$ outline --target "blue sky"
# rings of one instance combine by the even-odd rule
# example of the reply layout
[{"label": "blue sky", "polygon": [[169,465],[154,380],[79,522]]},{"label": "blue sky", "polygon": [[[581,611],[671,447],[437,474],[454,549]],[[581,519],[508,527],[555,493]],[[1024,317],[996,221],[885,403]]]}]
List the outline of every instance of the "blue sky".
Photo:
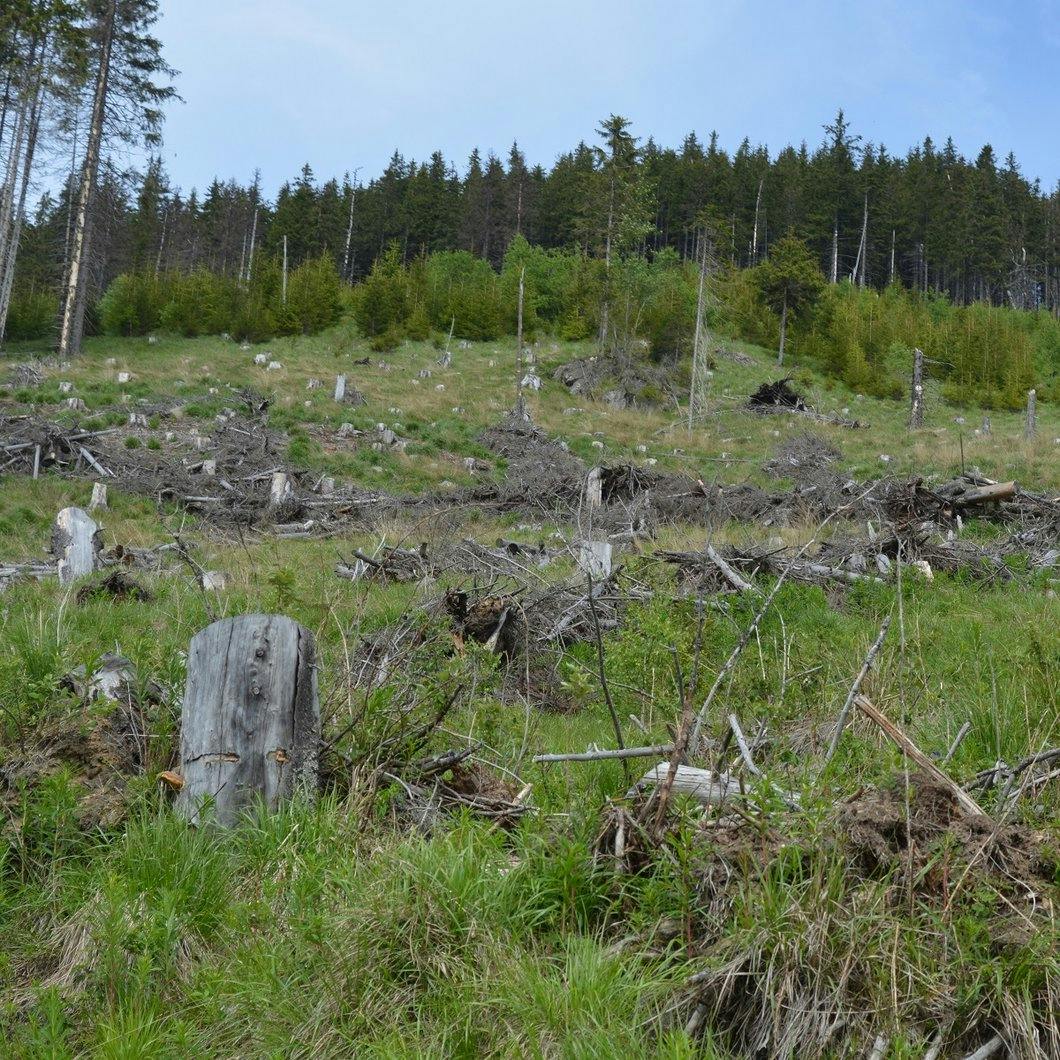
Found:
[{"label": "blue sky", "polygon": [[815,0],[785,2],[577,0],[468,0],[356,3],[340,0],[162,0],[163,16],[157,28],[185,101],[169,109],[164,157],[172,179],[187,190],[217,176],[246,178],[260,166],[267,195],[308,161],[320,178],[359,168],[362,181],[379,173],[395,148],[419,160],[438,148],[462,167],[473,146],[503,155],[516,138],[531,162],[551,163],[557,153],[592,135],[597,120],[613,111],[631,117],[637,134],[675,145],[692,129],[704,139],[716,128],[723,146],[734,149],[744,136],[775,150],[789,142],[815,145],[838,106],[844,107],[856,132],[899,153],[928,134],[940,141],[952,134],[960,152],[973,156],[988,141],[1002,158],[1013,150],[1025,174],[1051,187],[1060,179],[1060,0],[877,2],[862,4]]}]

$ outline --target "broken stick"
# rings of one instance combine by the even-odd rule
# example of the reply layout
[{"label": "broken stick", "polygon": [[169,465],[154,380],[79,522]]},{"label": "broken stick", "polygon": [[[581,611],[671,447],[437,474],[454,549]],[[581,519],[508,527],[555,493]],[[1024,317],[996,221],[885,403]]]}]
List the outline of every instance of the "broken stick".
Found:
[{"label": "broken stick", "polygon": [[854,701],[861,712],[872,721],[911,759],[936,781],[947,789],[965,812],[971,815],[987,816],[983,810],[967,792],[942,770],[925,754],[916,745],[898,726],[889,719],[865,696],[859,694]]}]

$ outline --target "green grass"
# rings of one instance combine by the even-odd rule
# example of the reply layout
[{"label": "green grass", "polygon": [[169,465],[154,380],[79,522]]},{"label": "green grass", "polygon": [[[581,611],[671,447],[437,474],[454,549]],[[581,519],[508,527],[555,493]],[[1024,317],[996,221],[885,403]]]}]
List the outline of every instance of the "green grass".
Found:
[{"label": "green grass", "polygon": [[[731,710],[749,734],[767,722],[771,739],[755,755],[770,780],[802,796],[799,814],[760,798],[762,836],[736,853],[684,807],[663,851],[627,875],[592,854],[610,799],[621,804],[627,786],[619,764],[533,766],[532,754],[613,743],[591,644],[575,645],[555,661],[568,712],[513,697],[485,652],[453,653],[444,623],[426,612],[439,587],[357,585],[334,578],[335,555],[379,543],[364,532],[326,540],[231,539],[193,525],[184,529],[204,567],[229,572],[229,588],[209,601],[216,615],[280,610],[315,631],[322,701],[331,737],[359,718],[339,746],[353,752],[380,739],[392,699],[407,694],[422,713],[458,682],[470,691],[435,739],[434,751],[476,740],[490,769],[532,784],[532,812],[510,833],[455,815],[424,836],[391,813],[398,789],[330,791],[318,805],[253,816],[231,833],[190,829],[170,812],[153,779],[172,763],[189,638],[211,620],[206,599],[182,568],[135,575],[155,596],[145,603],[96,598],[81,604],[54,582],[15,584],[0,598],[0,769],[13,766],[41,734],[93,726],[61,677],[119,648],[164,694],[148,711],[148,769],[126,786],[124,821],[85,828],[75,767],[7,800],[0,849],[0,1019],[8,1054],[21,1057],[354,1056],[739,1057],[762,1026],[797,1028],[806,1044],[790,1055],[864,1055],[875,1033],[888,1035],[892,1057],[920,1056],[937,1028],[960,1056],[1001,1028],[1013,1037],[1059,982],[1054,888],[1034,895],[973,873],[948,910],[895,872],[855,873],[835,840],[834,805],[870,785],[903,782],[900,754],[864,721],[853,720],[833,764],[819,776],[815,764],[851,679],[887,613],[895,625],[865,690],[927,752],[941,755],[966,720],[973,728],[948,767],[958,778],[1060,741],[1060,610],[1046,575],[1022,573],[1008,586],[906,576],[900,598],[892,585],[836,591],[785,585],[720,698],[708,735],[720,741]],[[253,353],[218,339],[96,340],[72,367],[48,370],[46,413],[64,378],[103,421],[122,425],[138,399],[184,404],[184,417],[205,421],[238,399],[227,387],[253,386],[274,395],[269,423],[288,431],[289,458],[364,485],[414,491],[467,480],[463,456],[485,457],[477,435],[513,403],[514,352],[506,342],[454,350],[454,367],[440,370],[427,342],[384,355],[393,370],[350,366],[367,348],[343,326],[319,337],[279,340],[265,347],[281,373],[253,366]],[[691,437],[669,411],[614,411],[566,394],[549,370],[586,349],[544,342],[534,418],[589,458],[598,432],[608,458],[644,460],[722,480],[763,479],[760,464],[801,423],[740,412],[739,401],[774,369],[759,350],[752,368],[719,359],[714,381],[717,414]],[[848,407],[872,426],[862,432],[820,427],[857,475],[887,471],[950,475],[961,465],[957,415],[965,415],[965,460],[1034,487],[1060,487],[1056,410],[1042,409],[1038,441],[1025,444],[1019,416],[995,414],[989,440],[969,435],[978,414],[931,405],[927,430],[908,436],[902,404],[860,399],[800,370],[800,383],[823,409]],[[606,643],[606,675],[629,741],[665,741],[679,709],[674,649],[690,679],[698,616],[664,567],[629,557],[630,569],[654,597],[633,607]],[[55,511],[87,502],[91,484],[44,476],[37,482],[5,476],[0,493],[0,559],[43,557]],[[365,700],[345,678],[359,637],[406,619],[428,634],[387,687]],[[111,488],[111,509],[98,514],[107,542],[144,547],[166,541],[181,514]],[[694,695],[699,702],[755,610],[755,601],[728,597],[703,611],[703,648]],[[385,421],[411,442],[405,455],[333,451],[325,428]],[[851,1037],[832,1051],[816,1043],[808,999],[847,999]],[[1019,804],[1012,822],[1059,840],[1060,783]],[[515,531],[517,517],[470,520],[455,536],[545,538],[555,527]],[[697,972],[709,982],[706,1035],[691,1039],[683,1031],[699,995],[683,986]],[[329,387],[340,370],[369,397],[365,409],[335,408]],[[661,546],[701,547],[703,533],[678,526],[662,534]],[[432,528],[395,517],[386,539],[418,541]],[[727,858],[740,870],[723,886],[710,873]],[[768,531],[732,526],[721,537],[760,540]],[[164,448],[165,417],[146,434]],[[983,809],[998,814],[1000,794],[985,792]],[[1035,930],[998,938],[1009,921]]]}]

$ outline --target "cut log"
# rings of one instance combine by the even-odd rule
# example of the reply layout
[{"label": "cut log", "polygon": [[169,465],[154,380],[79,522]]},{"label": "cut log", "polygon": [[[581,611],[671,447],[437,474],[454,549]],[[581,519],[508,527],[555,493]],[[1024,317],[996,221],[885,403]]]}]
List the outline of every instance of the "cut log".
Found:
[{"label": "cut log", "polygon": [[996,483],[972,488],[967,490],[953,501],[954,507],[959,508],[967,507],[976,504],[1001,501],[1013,497],[1016,491],[1016,485],[1014,481]]},{"label": "cut log", "polygon": [[[720,805],[740,792],[739,784],[726,774],[679,764],[671,789],[672,793],[688,795],[704,805]],[[661,761],[641,778],[636,787],[643,788],[665,783],[669,774],[671,764],[667,761]]]},{"label": "cut log", "polygon": [[708,545],[706,549],[706,556],[715,566],[730,585],[738,592],[755,592],[754,587],[746,581],[728,564],[712,546]]},{"label": "cut log", "polygon": [[271,615],[244,615],[217,621],[193,637],[189,650],[187,683],[182,712],[180,773],[184,782],[176,802],[179,812],[195,824],[209,817],[228,828],[260,799],[270,812],[297,792],[312,797],[316,792],[320,741],[320,720],[313,635],[288,617]]},{"label": "cut log", "polygon": [[53,531],[52,550],[58,561],[58,576],[61,584],[68,584],[93,572],[97,568],[100,545],[98,526],[84,510],[69,506],[58,513]]},{"label": "cut log", "polygon": [[950,791],[954,799],[967,814],[978,816],[985,816],[984,811],[966,791],[957,784],[925,754],[917,746],[896,724],[889,719],[866,696],[858,695],[855,702],[860,711],[877,725],[904,753],[935,781]]}]

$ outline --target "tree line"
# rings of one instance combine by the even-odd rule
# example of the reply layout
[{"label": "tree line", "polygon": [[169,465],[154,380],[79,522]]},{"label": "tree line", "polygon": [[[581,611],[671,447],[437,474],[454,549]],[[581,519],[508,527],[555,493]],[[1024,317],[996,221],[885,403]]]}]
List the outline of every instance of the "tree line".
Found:
[{"label": "tree line", "polygon": [[[50,304],[60,354],[69,355],[79,351],[87,317],[106,284],[128,264],[112,258],[118,245],[113,228],[124,229],[128,219],[112,188],[101,187],[100,173],[114,169],[108,160],[120,146],[159,144],[164,104],[176,94],[170,82],[174,74],[163,58],[161,44],[151,33],[158,16],[158,0],[6,0],[0,11],[0,270],[0,335],[34,330]],[[59,205],[46,196],[28,218],[28,201],[42,162],[64,158],[68,175]]]},{"label": "tree line", "polygon": [[[673,262],[720,271],[752,270],[761,327],[743,312],[745,332],[764,335],[776,320],[785,333],[791,311],[796,347],[806,324],[797,319],[800,283],[784,279],[784,238],[796,238],[826,283],[883,291],[895,283],[924,297],[944,296],[952,306],[983,304],[1060,314],[1060,186],[1047,190],[1023,176],[1013,156],[1000,163],[989,145],[967,160],[949,140],[940,147],[928,138],[899,158],[857,136],[841,110],[813,143],[772,152],[745,139],[733,153],[691,132],[676,149],[636,138],[628,118],[612,115],[550,167],[529,163],[516,143],[503,158],[475,151],[460,169],[439,152],[420,162],[394,154],[382,173],[364,183],[347,176],[319,181],[308,165],[269,198],[257,173],[248,182],[216,179],[202,192],[174,187],[157,156],[140,171],[120,167],[117,145],[158,143],[162,105],[175,94],[159,42],[151,35],[158,0],[9,0],[0,18],[0,326],[9,338],[52,336],[62,352],[76,352],[84,328],[132,331],[170,321],[193,330],[187,315],[192,274],[215,276],[214,317],[257,336],[325,319],[336,306],[332,274],[348,283],[370,278],[375,264],[455,273],[442,256],[459,251],[498,272],[516,241],[565,259],[558,271],[596,299],[572,298],[561,321],[566,333],[593,332],[603,341],[616,329],[612,313],[628,311],[631,276],[666,277]],[[319,303],[301,313],[286,309],[287,275],[304,265],[303,285]],[[656,322],[653,349],[677,348],[688,315],[686,291],[679,319]],[[69,179],[31,204],[42,154],[51,166],[65,164]],[[491,283],[465,262],[461,269],[480,280],[459,289],[485,290]],[[730,285],[734,315],[741,315],[740,284]],[[108,303],[102,296],[118,276],[127,277]]]}]

